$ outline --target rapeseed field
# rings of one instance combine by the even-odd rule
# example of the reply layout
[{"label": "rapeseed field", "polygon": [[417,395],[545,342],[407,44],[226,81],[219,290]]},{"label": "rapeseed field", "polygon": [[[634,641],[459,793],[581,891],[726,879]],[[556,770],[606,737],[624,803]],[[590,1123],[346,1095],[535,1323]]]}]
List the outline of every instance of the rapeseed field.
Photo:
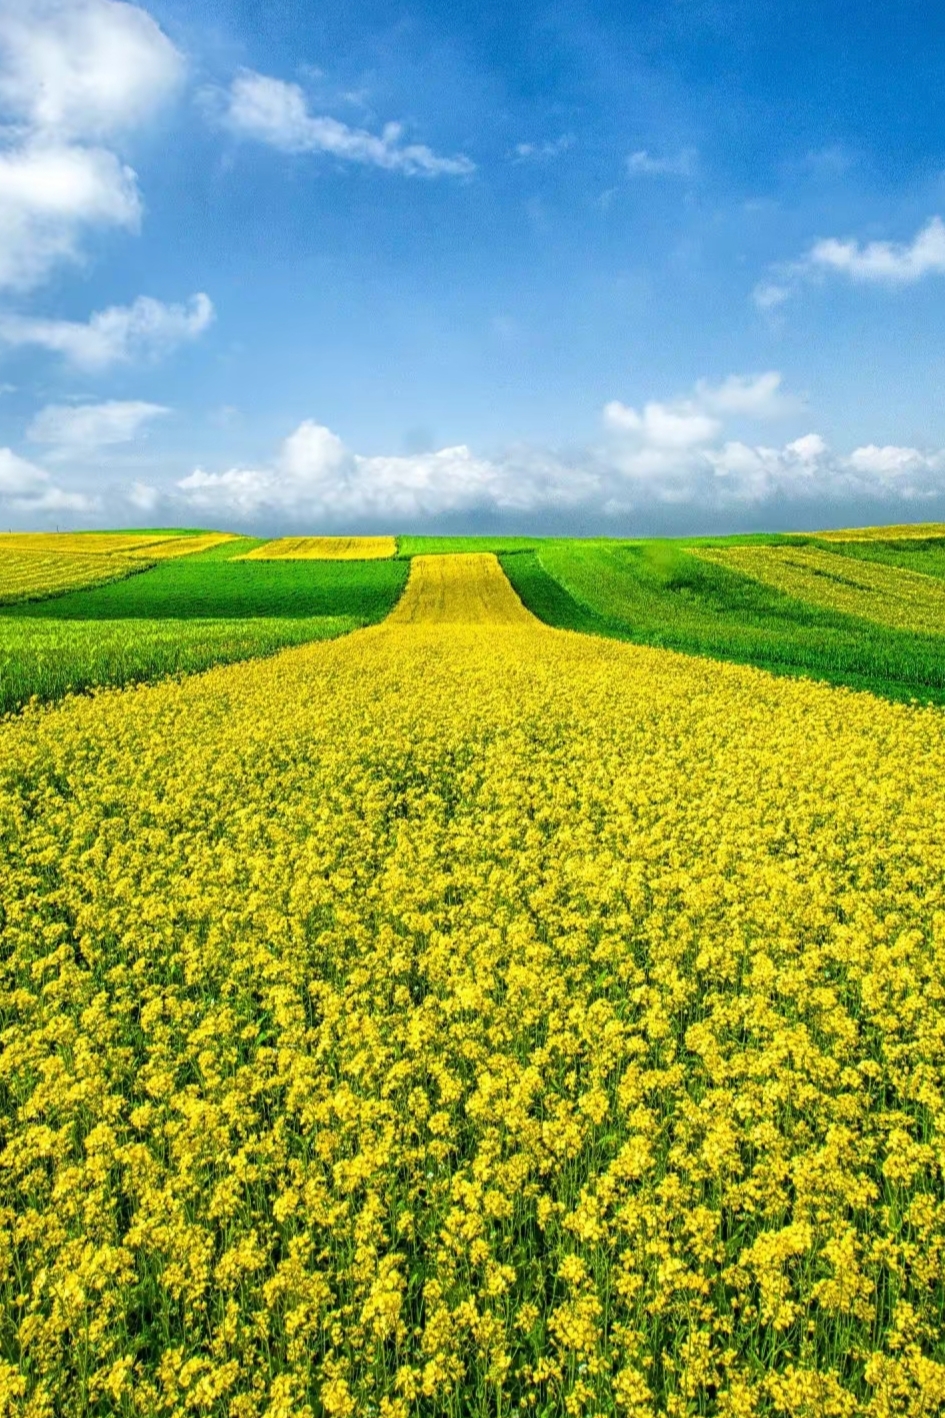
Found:
[{"label": "rapeseed field", "polygon": [[945,585],[940,578],[867,560],[841,557],[820,548],[748,545],[700,550],[701,557],[746,573],[753,578],[811,604],[865,618],[893,628],[935,635],[945,632]]},{"label": "rapeseed field", "polygon": [[391,536],[357,537],[326,536],[322,537],[288,537],[266,542],[246,554],[246,560],[370,560],[393,558],[397,551],[396,539]]},{"label": "rapeseed field", "polygon": [[945,869],[945,723],[941,711],[661,650],[549,629],[525,613],[491,555],[413,560],[407,592],[384,625],[197,677],[30,708],[0,724],[0,1413],[294,1418],[509,1414],[841,1418],[939,1414],[945,1405]]}]

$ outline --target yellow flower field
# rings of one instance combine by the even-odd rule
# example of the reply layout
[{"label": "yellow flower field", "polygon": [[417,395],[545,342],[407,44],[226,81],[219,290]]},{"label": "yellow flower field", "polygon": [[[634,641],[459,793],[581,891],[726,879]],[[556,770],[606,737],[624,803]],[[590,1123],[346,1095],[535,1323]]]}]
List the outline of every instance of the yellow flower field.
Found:
[{"label": "yellow flower field", "polygon": [[108,556],[118,553],[128,553],[184,539],[172,533],[98,532],[73,533],[25,532],[0,533],[0,554],[21,553],[40,553],[50,556],[92,555]]},{"label": "yellow flower field", "polygon": [[142,561],[152,564],[159,560],[204,551],[233,539],[231,535],[214,533],[197,536],[152,535],[111,533],[0,533],[0,604],[56,594],[102,583],[142,571]]},{"label": "yellow flower field", "polygon": [[289,537],[276,539],[256,548],[239,559],[254,560],[365,560],[388,559],[396,555],[396,539],[392,536],[360,537],[327,537]]},{"label": "yellow flower field", "polygon": [[945,720],[942,713],[757,671],[543,628],[520,608],[493,557],[415,559],[407,592],[390,621],[356,635],[178,681],[31,709],[0,724],[0,1334],[0,1413],[330,1418],[508,1414],[842,1418],[940,1414],[945,1404]]},{"label": "yellow flower field", "polygon": [[60,593],[69,590],[94,585],[142,570],[141,563],[126,555],[76,552],[64,555],[55,551],[23,551],[0,543],[0,604]]},{"label": "yellow flower field", "polygon": [[722,548],[699,548],[695,553],[701,558],[738,571],[808,603],[861,617],[892,628],[945,635],[945,586],[940,579],[902,568],[841,556],[815,548],[807,547],[741,545]]},{"label": "yellow flower field", "polygon": [[878,541],[901,540],[921,540],[945,537],[945,523],[916,523],[915,524],[893,525],[834,530],[816,533],[818,539],[828,541]]},{"label": "yellow flower field", "polygon": [[168,537],[155,541],[148,540],[142,545],[129,549],[129,556],[155,561],[181,557],[207,551],[236,539],[235,534],[225,533],[205,533],[207,534]]}]

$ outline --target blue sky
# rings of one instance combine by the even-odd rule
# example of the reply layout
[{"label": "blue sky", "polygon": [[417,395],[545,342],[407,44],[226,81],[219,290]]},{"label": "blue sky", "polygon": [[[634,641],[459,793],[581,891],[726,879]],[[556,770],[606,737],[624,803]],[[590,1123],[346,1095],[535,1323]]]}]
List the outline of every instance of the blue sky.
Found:
[{"label": "blue sky", "polygon": [[939,87],[945,11],[930,2],[872,8],[832,3],[455,4],[239,3],[167,0],[141,7],[107,0],[0,0],[0,523],[12,526],[198,524],[258,529],[687,532],[945,518],[945,159]]}]

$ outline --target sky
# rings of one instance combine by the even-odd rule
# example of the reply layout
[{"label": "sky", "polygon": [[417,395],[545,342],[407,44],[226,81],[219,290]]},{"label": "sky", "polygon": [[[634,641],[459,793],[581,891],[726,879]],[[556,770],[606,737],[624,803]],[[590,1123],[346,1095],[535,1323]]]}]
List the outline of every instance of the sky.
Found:
[{"label": "sky", "polygon": [[615,536],[692,534],[945,519],[945,134],[940,75],[945,9],[933,0],[872,7],[832,0],[636,0],[635,4],[349,0],[157,0],[146,6],[107,0],[0,0],[0,527],[207,526],[259,532],[513,532]]}]

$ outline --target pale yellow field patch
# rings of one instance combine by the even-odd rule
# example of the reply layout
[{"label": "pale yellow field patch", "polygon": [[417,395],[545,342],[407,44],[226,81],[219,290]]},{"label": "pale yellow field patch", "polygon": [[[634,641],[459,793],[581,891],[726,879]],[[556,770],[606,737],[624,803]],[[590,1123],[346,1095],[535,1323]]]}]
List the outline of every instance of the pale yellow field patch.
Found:
[{"label": "pale yellow field patch", "polygon": [[392,536],[371,537],[304,537],[275,539],[237,559],[244,560],[359,560],[392,559],[396,553],[396,539]]},{"label": "pale yellow field patch", "polygon": [[506,626],[517,625],[537,628],[539,624],[522,604],[505,575],[495,555],[472,553],[412,557],[410,576],[403,596],[385,623],[389,625],[439,625]]},{"label": "pale yellow field patch", "polygon": [[195,554],[232,539],[232,534],[215,533],[193,536],[154,533],[0,533],[0,604],[51,596],[100,584],[146,570],[149,565],[167,558]]},{"label": "pale yellow field patch", "polygon": [[182,538],[172,533],[147,534],[99,532],[79,533],[58,533],[10,532],[0,534],[0,554],[15,552],[26,554],[39,553],[49,556],[100,556],[118,553],[135,553],[174,541],[197,540],[193,538]]},{"label": "pale yellow field patch", "polygon": [[150,560],[163,560],[191,555],[210,550],[218,546],[237,539],[234,533],[209,533],[204,535],[175,537],[157,542],[149,542],[127,553],[132,557]]},{"label": "pale yellow field patch", "polygon": [[843,542],[858,542],[900,540],[922,540],[940,538],[945,538],[945,523],[920,523],[835,530],[816,533],[817,538],[824,541]]},{"label": "pale yellow field patch", "polygon": [[46,553],[41,551],[22,551],[0,545],[0,603],[8,603],[53,595],[102,583],[144,569],[142,563],[124,555]]},{"label": "pale yellow field patch", "polygon": [[894,628],[934,634],[945,634],[945,584],[937,578],[902,568],[850,558],[813,547],[749,546],[699,549],[695,554],[705,560],[740,571],[765,584],[808,603],[855,616]]}]

